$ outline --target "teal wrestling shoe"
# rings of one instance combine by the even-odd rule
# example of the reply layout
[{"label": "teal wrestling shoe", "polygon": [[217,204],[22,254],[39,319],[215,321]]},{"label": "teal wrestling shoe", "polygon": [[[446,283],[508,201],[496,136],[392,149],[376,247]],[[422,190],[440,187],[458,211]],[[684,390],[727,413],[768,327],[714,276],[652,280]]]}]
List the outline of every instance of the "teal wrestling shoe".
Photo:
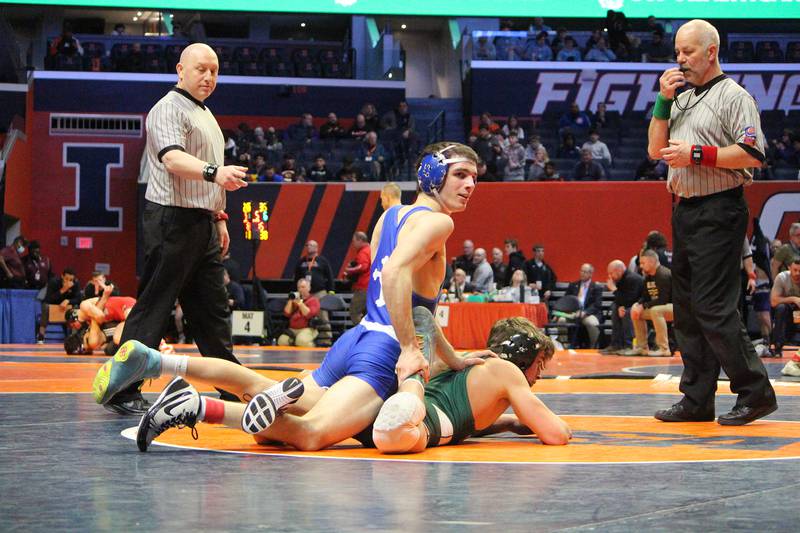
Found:
[{"label": "teal wrestling shoe", "polygon": [[156,350],[152,349],[137,341],[131,340],[122,344],[112,359],[103,364],[96,374],[93,383],[93,393],[95,401],[99,404],[105,404],[116,394],[134,382],[150,378],[158,378],[161,372],[161,354]]}]

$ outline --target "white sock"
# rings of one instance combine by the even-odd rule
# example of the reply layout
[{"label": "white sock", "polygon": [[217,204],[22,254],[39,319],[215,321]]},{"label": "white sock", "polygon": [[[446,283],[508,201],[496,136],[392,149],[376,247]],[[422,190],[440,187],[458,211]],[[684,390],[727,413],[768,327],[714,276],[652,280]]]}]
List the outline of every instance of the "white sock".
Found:
[{"label": "white sock", "polygon": [[161,375],[165,374],[173,376],[178,376],[185,377],[188,368],[189,356],[170,354],[161,354]]}]

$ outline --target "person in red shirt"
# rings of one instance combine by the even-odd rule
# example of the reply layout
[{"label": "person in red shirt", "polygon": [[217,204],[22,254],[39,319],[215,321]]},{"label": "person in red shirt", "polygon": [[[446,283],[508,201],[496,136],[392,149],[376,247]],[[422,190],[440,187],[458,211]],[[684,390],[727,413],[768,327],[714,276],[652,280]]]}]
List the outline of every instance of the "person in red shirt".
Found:
[{"label": "person in red shirt", "polygon": [[38,290],[46,287],[52,275],[51,261],[49,257],[41,255],[41,247],[38,241],[32,240],[29,245],[28,253],[23,260],[27,280],[28,288]]},{"label": "person in red shirt", "polygon": [[26,287],[26,275],[23,263],[23,256],[28,243],[21,234],[13,240],[11,245],[0,249],[0,274],[1,286],[5,288],[22,289]]},{"label": "person in red shirt", "polygon": [[371,253],[368,236],[363,232],[359,231],[354,234],[352,240],[352,244],[356,252],[355,258],[345,269],[345,274],[348,279],[352,281],[352,288],[353,294],[350,306],[350,317],[351,321],[354,325],[359,323],[365,314],[366,308],[366,294],[370,275]]},{"label": "person in red shirt", "polygon": [[310,293],[310,282],[302,277],[297,283],[297,292],[290,293],[284,308],[284,313],[289,319],[289,329],[278,338],[278,346],[289,346],[314,347],[314,339],[318,336],[318,331],[310,326],[311,319],[318,315],[320,310],[320,301]]}]

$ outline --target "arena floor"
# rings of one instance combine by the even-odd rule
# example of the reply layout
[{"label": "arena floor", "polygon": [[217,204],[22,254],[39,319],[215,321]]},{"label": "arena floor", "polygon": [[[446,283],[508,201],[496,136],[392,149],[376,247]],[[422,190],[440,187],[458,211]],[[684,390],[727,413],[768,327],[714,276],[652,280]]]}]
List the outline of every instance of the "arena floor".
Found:
[{"label": "arena floor", "polygon": [[[193,441],[189,430],[170,430],[145,454],[138,452],[129,430],[139,419],[116,417],[95,404],[90,393],[92,376],[106,357],[66,357],[56,345],[0,345],[0,514],[3,531],[83,530],[344,531],[426,531],[701,530],[797,531],[797,495],[800,488],[800,381],[779,376],[786,359],[765,359],[779,397],[779,411],[744,428],[721,427],[715,423],[667,424],[654,420],[651,413],[676,401],[681,359],[603,356],[590,352],[559,352],[534,390],[556,412],[565,416],[575,432],[570,446],[545,447],[532,438],[505,434],[407,456],[380,456],[349,441],[320,453],[302,453],[286,448],[255,445],[245,433],[198,423],[199,439]],[[318,365],[324,351],[237,347],[237,353],[245,364],[278,379]],[[725,380],[720,382],[717,413],[726,412],[734,403]],[[156,393],[169,381],[163,378],[145,385],[145,393]],[[196,353],[192,348],[178,346],[180,353]]]}]

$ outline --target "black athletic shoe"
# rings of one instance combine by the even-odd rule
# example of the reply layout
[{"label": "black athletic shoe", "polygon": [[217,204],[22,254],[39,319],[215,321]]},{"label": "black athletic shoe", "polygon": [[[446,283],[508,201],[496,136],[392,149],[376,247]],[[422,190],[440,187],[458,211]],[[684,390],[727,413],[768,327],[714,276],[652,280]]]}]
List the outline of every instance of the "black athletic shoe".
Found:
[{"label": "black athletic shoe", "polygon": [[274,385],[253,397],[247,405],[242,420],[242,429],[249,434],[255,434],[267,429],[287,406],[297,401],[303,395],[304,387],[302,381],[296,378],[289,378]]},{"label": "black athletic shoe", "polygon": [[144,415],[140,421],[137,433],[137,445],[141,452],[145,452],[153,440],[167,429],[173,427],[183,428],[189,426],[192,430],[192,436],[197,440],[197,433],[195,426],[200,408],[200,395],[194,387],[180,377],[175,377],[162,392],[156,401]]},{"label": "black athletic shoe", "polygon": [[719,416],[717,420],[718,424],[723,425],[731,425],[735,426],[748,424],[758,419],[766,416],[776,411],[778,407],[777,403],[772,403],[760,407],[740,406],[736,406],[728,413]]},{"label": "black athletic shoe", "polygon": [[142,416],[148,409],[151,404],[140,395],[140,396],[124,401],[110,401],[102,405],[106,410],[122,416]]},{"label": "black athletic shoe", "polygon": [[713,411],[706,413],[689,410],[683,404],[679,402],[667,409],[656,411],[654,417],[659,420],[666,422],[707,422],[714,421],[715,416]]}]

